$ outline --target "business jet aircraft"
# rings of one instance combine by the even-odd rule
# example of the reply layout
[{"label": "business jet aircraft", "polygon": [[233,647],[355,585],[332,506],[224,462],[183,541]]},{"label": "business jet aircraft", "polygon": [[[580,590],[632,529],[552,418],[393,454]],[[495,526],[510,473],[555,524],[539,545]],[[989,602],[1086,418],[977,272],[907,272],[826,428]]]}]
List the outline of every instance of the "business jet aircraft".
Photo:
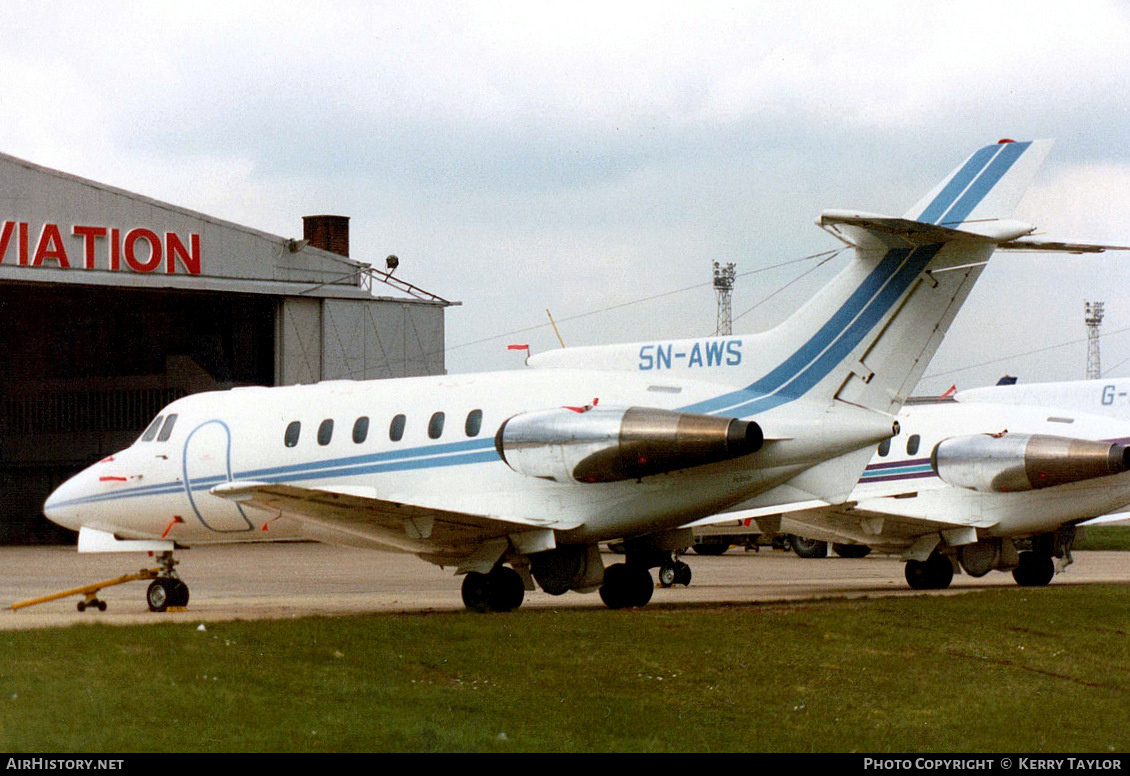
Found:
[{"label": "business jet aircraft", "polygon": [[1001,385],[959,392],[948,402],[909,404],[898,415],[902,436],[882,441],[848,501],[841,505],[799,504],[746,511],[740,517],[761,527],[747,529],[798,534],[809,540],[837,543],[845,552],[857,546],[904,556],[906,581],[915,589],[944,589],[958,570],[979,578],[992,570],[1010,571],[1020,586],[1044,586],[1070,562],[1076,524],[1127,509],[1130,498],[1130,379],[1108,379],[1027,385]]},{"label": "business jet aircraft", "polygon": [[[167,406],[133,445],[80,472],[51,495],[43,508],[49,519],[79,532],[79,551],[140,550],[158,552],[163,571],[148,590],[151,609],[187,604],[188,589],[174,571],[173,548],[215,542],[296,538],[407,552],[464,574],[463,599],[471,610],[512,610],[536,584],[550,594],[597,590],[610,608],[645,605],[654,587],[649,571],[689,541],[686,524],[771,490],[838,503],[846,499],[877,444],[896,433],[893,415],[917,381],[991,254],[1035,230],[1008,218],[1050,148],[1049,141],[1003,142],[980,149],[900,218],[845,211],[825,211],[817,224],[855,248],[853,259],[838,276],[781,325],[764,333],[559,350],[531,357],[528,369],[510,372],[243,389],[190,395]],[[597,543],[624,539],[627,560],[604,569]]]}]

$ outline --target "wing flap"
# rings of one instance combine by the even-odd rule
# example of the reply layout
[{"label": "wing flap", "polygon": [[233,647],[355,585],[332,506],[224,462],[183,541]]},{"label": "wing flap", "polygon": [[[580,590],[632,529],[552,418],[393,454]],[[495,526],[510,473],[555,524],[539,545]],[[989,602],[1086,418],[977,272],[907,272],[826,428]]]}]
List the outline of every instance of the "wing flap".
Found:
[{"label": "wing flap", "polygon": [[787,533],[794,533],[810,539],[833,541],[849,540],[888,552],[901,551],[905,552],[924,536],[946,536],[970,533],[975,538],[975,528],[993,525],[987,521],[974,521],[968,522],[941,520],[923,515],[901,514],[890,510],[890,504],[861,504],[849,509],[840,507],[797,511],[783,516],[780,531]]},{"label": "wing flap", "polygon": [[310,538],[333,543],[378,546],[382,548],[433,556],[466,557],[485,541],[503,538],[533,530],[545,532],[546,526],[539,523],[507,520],[468,513],[422,506],[378,498],[359,489],[309,488],[283,484],[237,481],[217,486],[210,491],[214,495],[273,514],[263,526],[267,531],[270,520],[285,518],[299,522]]}]

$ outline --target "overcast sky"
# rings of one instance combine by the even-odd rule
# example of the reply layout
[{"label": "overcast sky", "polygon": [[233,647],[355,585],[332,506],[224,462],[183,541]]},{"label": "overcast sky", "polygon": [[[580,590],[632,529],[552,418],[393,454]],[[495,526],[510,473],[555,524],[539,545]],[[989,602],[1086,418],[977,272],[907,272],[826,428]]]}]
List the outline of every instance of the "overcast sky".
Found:
[{"label": "overcast sky", "polygon": [[[390,252],[400,256],[399,276],[462,305],[447,312],[447,368],[453,373],[521,366],[507,344],[528,342],[536,352],[559,346],[545,311],[550,310],[567,345],[711,334],[716,321],[710,262],[736,263],[735,332],[766,329],[792,311],[847,261],[796,261],[840,245],[812,224],[825,208],[851,208],[900,215],[974,149],[1002,138],[1055,138],[1057,144],[1017,214],[1054,238],[1130,244],[1130,11],[1117,2],[614,2],[227,2],[219,3],[7,2],[0,56],[0,151],[283,236],[301,236],[303,214],[350,215],[352,256],[381,266]],[[1130,254],[1095,257],[997,254],[920,385],[921,393],[993,383],[1004,372],[1034,381],[1082,378],[1086,362],[1083,300],[1106,301],[1102,358],[1108,375],[1130,376]]]}]

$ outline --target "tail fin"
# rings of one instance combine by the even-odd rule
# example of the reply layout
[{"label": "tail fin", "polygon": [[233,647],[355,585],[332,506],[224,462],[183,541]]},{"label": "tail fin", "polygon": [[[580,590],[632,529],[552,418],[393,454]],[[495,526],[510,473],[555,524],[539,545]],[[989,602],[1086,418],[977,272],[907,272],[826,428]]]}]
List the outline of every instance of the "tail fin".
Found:
[{"label": "tail fin", "polygon": [[530,357],[530,367],[645,371],[701,380],[732,387],[721,395],[680,408],[686,411],[748,417],[797,400],[846,403],[884,412],[896,412],[918,381],[995,247],[1031,233],[1035,227],[1008,219],[1050,148],[1050,141],[1006,142],[978,150],[901,218],[847,211],[825,211],[817,223],[856,250],[853,261],[812,299],[776,328],[755,335],[563,349]]},{"label": "tail fin", "polygon": [[998,144],[984,147],[970,156],[968,160],[909,210],[903,217],[918,222],[959,229],[971,224],[997,220],[1010,217],[1050,149],[1051,141],[1016,142],[1002,139]]},{"label": "tail fin", "polygon": [[[916,384],[997,244],[1034,231],[1032,226],[1007,220],[1049,149],[1048,140],[1028,143],[1003,143],[978,150],[910,210],[911,218],[896,218],[846,211],[826,211],[817,223],[856,249],[853,261],[800,310],[777,327],[761,334],[744,337],[743,352],[758,356],[743,363],[743,388],[687,409],[746,417],[795,400],[838,401],[884,412],[897,411]],[[738,374],[725,375],[733,385]]]}]

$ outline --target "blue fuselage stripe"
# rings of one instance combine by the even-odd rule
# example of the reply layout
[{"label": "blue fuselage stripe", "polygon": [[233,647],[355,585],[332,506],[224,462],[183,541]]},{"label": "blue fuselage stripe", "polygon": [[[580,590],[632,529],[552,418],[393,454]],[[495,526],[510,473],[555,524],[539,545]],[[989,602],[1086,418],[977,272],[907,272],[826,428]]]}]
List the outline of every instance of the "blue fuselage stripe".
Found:
[{"label": "blue fuselage stripe", "polygon": [[799,349],[776,368],[748,387],[749,391],[760,394],[766,394],[776,390],[795,378],[801,371],[814,362],[833,340],[843,335],[852,323],[883,288],[910,254],[908,249],[897,249],[890,251],[849,298],[818,332]]},{"label": "blue fuselage stripe", "polygon": [[743,390],[683,408],[691,412],[726,412],[740,417],[767,410],[796,399],[808,392],[831,373],[889,311],[940,250],[942,245],[929,245],[913,249],[893,249],[887,253],[877,267],[825,325],[780,366]]},{"label": "blue fuselage stripe", "polygon": [[[294,464],[236,472],[231,477],[237,481],[253,481],[277,483],[362,475],[387,472],[481,463],[499,459],[494,447],[493,438],[405,449],[360,456],[306,461]],[[185,492],[185,483],[179,481],[133,488],[112,490],[102,494],[56,503],[57,507],[104,502],[118,499],[168,495]],[[229,481],[227,475],[220,474],[204,477],[192,478],[189,485],[192,492],[205,491]]]}]

